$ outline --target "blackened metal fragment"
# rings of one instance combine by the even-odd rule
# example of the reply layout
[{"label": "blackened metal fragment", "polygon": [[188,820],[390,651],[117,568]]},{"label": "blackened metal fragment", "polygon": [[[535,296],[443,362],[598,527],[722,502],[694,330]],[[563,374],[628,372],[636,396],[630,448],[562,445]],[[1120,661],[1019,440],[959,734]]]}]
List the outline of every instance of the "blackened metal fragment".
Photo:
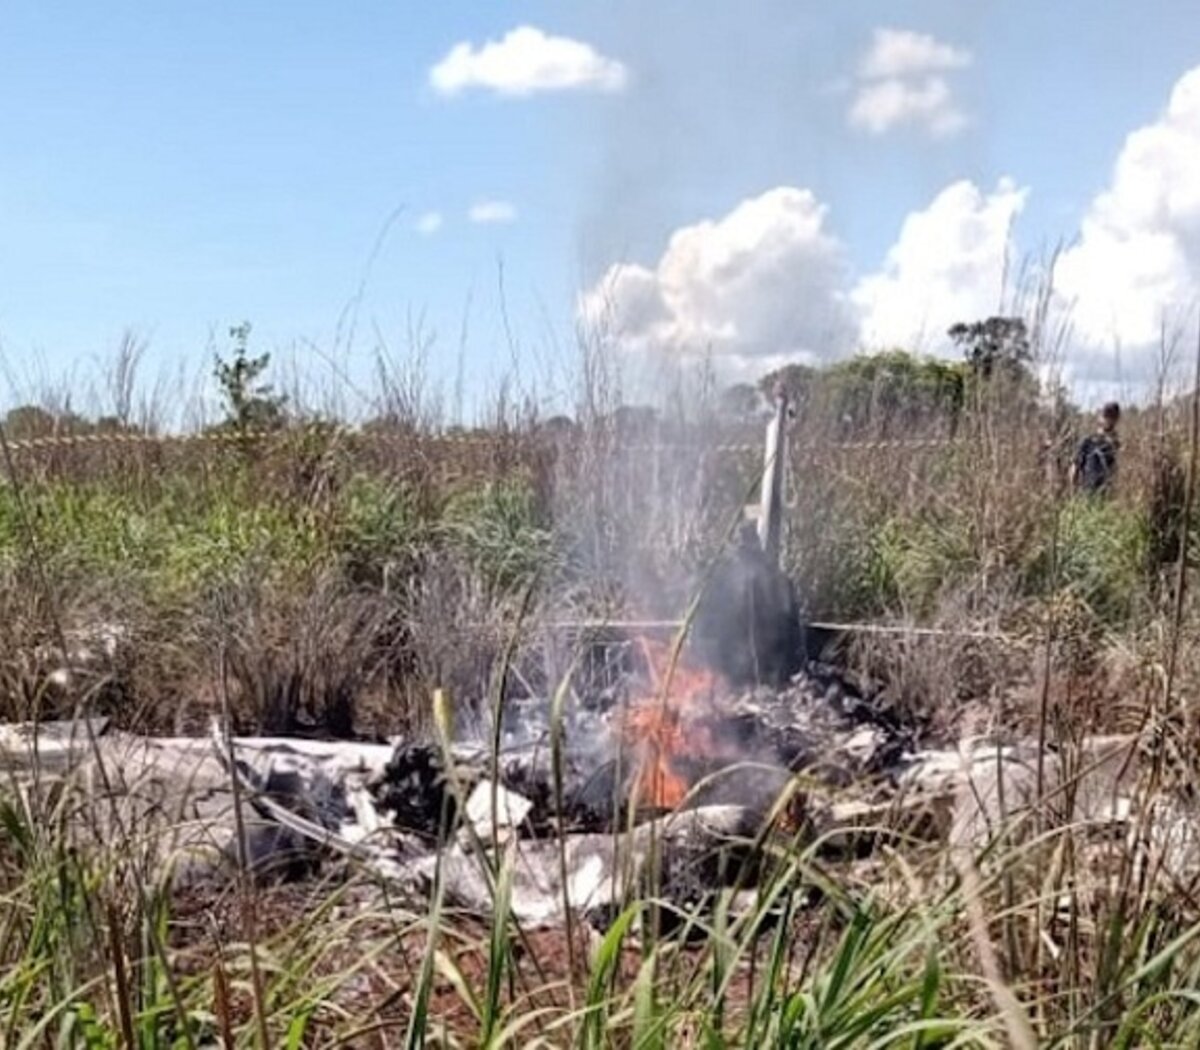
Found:
[{"label": "blackened metal fragment", "polygon": [[409,743],[399,746],[385,768],[381,781],[376,785],[375,796],[379,808],[394,815],[395,827],[431,838],[442,838],[457,819],[457,802],[450,786],[441,752],[432,743]]}]

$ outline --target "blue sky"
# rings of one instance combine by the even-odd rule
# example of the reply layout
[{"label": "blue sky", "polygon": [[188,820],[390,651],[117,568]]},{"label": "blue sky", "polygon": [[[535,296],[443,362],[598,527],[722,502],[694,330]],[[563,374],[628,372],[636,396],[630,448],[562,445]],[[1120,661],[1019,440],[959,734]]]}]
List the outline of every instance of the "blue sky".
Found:
[{"label": "blue sky", "polygon": [[[915,343],[935,353],[947,311],[981,311],[995,294],[997,258],[1025,256],[1086,231],[1063,276],[1081,316],[1065,362],[1075,382],[1128,385],[1147,360],[1151,312],[1184,309],[1200,266],[1200,207],[1186,187],[1200,182],[1200,92],[1179,87],[1200,63],[1200,27],[1192,2],[867,2],[831,6],[774,0],[737,5],[709,0],[441,3],[66,3],[7,0],[0,15],[0,341],[10,372],[64,374],[108,352],[128,325],[150,338],[149,366],[205,369],[210,335],[249,318],[256,343],[319,370],[330,358],[365,386],[376,332],[401,355],[415,316],[434,337],[431,370],[452,382],[461,345],[469,389],[479,394],[520,355],[568,357],[581,294],[613,343],[640,359],[711,353],[733,378],[760,372],[781,358],[828,359],[874,343]],[[353,346],[338,320],[366,278]],[[510,337],[504,331],[498,286],[502,264]],[[1127,137],[1148,131],[1140,154]]]}]

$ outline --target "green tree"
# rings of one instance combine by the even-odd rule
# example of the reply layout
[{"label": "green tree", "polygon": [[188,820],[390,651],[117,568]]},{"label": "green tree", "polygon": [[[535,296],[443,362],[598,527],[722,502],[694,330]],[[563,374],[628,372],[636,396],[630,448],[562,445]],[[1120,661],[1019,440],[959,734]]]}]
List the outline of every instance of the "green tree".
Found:
[{"label": "green tree", "polygon": [[4,418],[4,428],[9,439],[18,440],[89,434],[97,428],[87,419],[68,410],[53,412],[36,405],[23,405],[10,410]]},{"label": "green tree", "polygon": [[624,436],[646,437],[653,433],[659,422],[659,412],[651,406],[622,404],[614,410],[611,417],[612,425],[617,433]]},{"label": "green tree", "polygon": [[782,384],[798,411],[826,414],[844,434],[860,434],[867,430],[885,434],[937,423],[954,430],[964,403],[966,368],[962,364],[914,355],[900,349],[871,354],[863,354],[818,368],[792,363],[762,378],[758,388],[769,397],[777,382]]},{"label": "green tree", "polygon": [[858,430],[870,429],[885,433],[911,429],[934,422],[945,422],[953,431],[963,406],[965,378],[961,366],[938,359],[919,357],[902,350],[892,350],[869,355],[861,355],[830,366],[824,379],[828,397],[839,420]]},{"label": "green tree", "polygon": [[819,383],[820,373],[818,369],[799,363],[790,363],[769,373],[759,380],[758,389],[768,404],[773,403],[776,386],[781,385],[790,402],[798,410],[802,410],[810,404],[815,388]]},{"label": "green tree", "polygon": [[270,364],[270,353],[265,353],[256,357],[249,356],[248,347],[251,326],[248,321],[230,328],[229,333],[234,345],[230,359],[216,358],[214,373],[221,390],[226,417],[224,425],[243,431],[278,428],[286,422],[286,396],[277,394],[271,385],[261,381]]},{"label": "green tree", "polygon": [[1011,378],[1024,379],[1029,376],[1029,365],[1032,359],[1032,350],[1025,320],[1018,317],[993,316],[982,321],[955,324],[948,331],[949,336],[962,352],[965,360],[977,377],[987,380],[1002,372]]},{"label": "green tree", "polygon": [[23,405],[9,411],[4,420],[4,426],[7,436],[13,440],[23,440],[47,437],[55,433],[58,424],[55,415],[40,407],[31,405]]}]

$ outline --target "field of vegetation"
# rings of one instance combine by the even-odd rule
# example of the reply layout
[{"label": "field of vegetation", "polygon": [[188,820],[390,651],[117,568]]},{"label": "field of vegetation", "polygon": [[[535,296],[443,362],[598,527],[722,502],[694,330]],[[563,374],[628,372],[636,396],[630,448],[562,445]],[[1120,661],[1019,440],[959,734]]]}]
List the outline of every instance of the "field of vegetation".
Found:
[{"label": "field of vegetation", "polygon": [[[907,720],[949,743],[965,732],[1067,745],[1089,734],[1142,733],[1154,786],[1190,803],[1197,741],[1191,707],[1200,691],[1200,613],[1187,582],[1194,534],[1188,474],[1195,447],[1191,397],[1125,410],[1118,486],[1106,499],[1076,496],[1066,476],[1073,446],[1092,419],[1033,379],[1036,351],[1020,323],[996,319],[960,330],[961,362],[933,362],[895,351],[812,370],[794,366],[754,386],[721,390],[699,377],[652,409],[624,403],[600,355],[585,353],[572,415],[547,418],[508,395],[476,426],[451,425],[409,377],[381,369],[379,411],[352,428],[276,392],[241,327],[216,371],[222,418],[180,441],[134,411],[132,361],[122,359],[111,410],[88,419],[60,408],[22,407],[6,417],[0,506],[0,721],[43,721],[89,711],[142,734],[201,734],[215,714],[234,732],[376,739],[430,732],[435,689],[464,709],[495,702],[513,669],[548,696],[558,684],[543,651],[549,625],[560,620],[680,618],[705,568],[727,543],[759,484],[765,395],[781,382],[792,398],[784,560],[809,622],[932,629],[848,634],[839,655]],[[0,788],[0,1046],[227,1046],[1180,1047],[1200,1045],[1200,917],[1193,885],[1150,879],[1139,859],[1145,824],[1108,845],[1101,865],[1070,825],[999,836],[983,857],[917,841],[830,871],[811,841],[777,849],[751,908],[728,900],[664,933],[652,884],[599,936],[522,930],[508,911],[502,866],[489,921],[454,915],[441,901],[413,910],[353,870],[314,884],[264,885],[245,877],[216,899],[174,894],[138,866],[129,844],[100,838],[83,848],[64,832],[81,800]],[[54,679],[51,654],[98,630],[117,640],[101,667]]]}]

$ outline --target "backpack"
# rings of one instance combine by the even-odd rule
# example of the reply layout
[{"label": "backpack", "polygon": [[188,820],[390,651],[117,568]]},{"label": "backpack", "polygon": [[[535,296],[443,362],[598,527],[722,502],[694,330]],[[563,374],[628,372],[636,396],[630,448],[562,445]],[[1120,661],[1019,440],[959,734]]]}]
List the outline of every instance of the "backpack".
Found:
[{"label": "backpack", "polygon": [[1083,440],[1078,449],[1076,460],[1077,484],[1084,492],[1098,492],[1107,488],[1111,483],[1116,473],[1117,441],[1107,434],[1092,434]]}]

